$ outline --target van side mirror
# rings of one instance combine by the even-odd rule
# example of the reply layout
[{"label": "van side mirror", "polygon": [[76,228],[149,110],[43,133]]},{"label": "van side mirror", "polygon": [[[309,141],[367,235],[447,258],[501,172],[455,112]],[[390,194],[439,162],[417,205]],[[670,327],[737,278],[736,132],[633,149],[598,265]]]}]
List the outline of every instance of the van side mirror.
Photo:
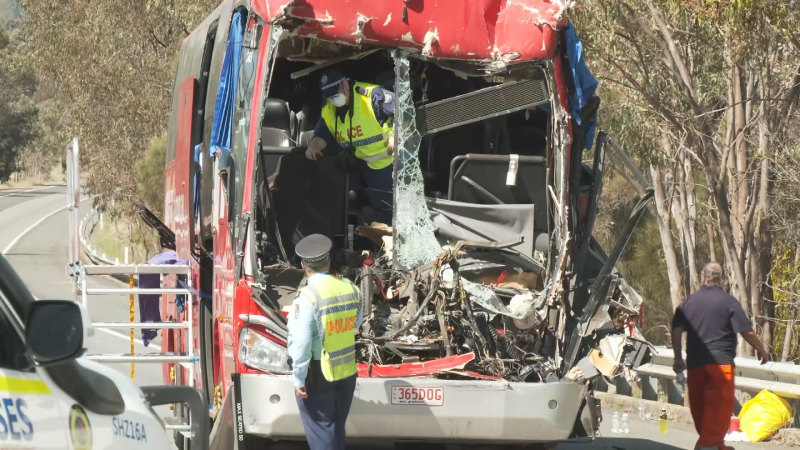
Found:
[{"label": "van side mirror", "polygon": [[62,363],[73,359],[82,354],[85,349],[84,344],[88,327],[87,318],[81,306],[73,301],[63,300],[41,300],[32,303],[28,311],[26,331],[26,350],[36,364],[40,366],[47,366]]}]

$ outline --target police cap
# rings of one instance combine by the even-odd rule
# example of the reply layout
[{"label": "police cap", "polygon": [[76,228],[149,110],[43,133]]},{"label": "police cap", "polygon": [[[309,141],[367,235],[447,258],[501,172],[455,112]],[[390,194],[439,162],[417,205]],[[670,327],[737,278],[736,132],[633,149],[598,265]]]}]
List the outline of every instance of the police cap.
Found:
[{"label": "police cap", "polygon": [[324,72],[320,78],[320,89],[324,98],[328,98],[338,93],[340,84],[347,79],[341,72],[335,69],[329,69]]},{"label": "police cap", "polygon": [[312,234],[299,241],[295,247],[295,253],[305,262],[312,263],[326,260],[332,247],[332,241],[327,237],[320,234]]}]

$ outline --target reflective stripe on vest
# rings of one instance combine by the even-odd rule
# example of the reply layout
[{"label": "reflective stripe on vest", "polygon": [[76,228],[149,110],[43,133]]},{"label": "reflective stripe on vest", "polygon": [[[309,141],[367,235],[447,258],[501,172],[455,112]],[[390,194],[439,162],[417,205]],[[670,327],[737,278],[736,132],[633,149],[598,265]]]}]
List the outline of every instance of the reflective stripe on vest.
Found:
[{"label": "reflective stripe on vest", "polygon": [[370,157],[361,158],[369,163],[372,162],[376,162],[388,156],[389,156],[388,151],[384,151],[384,152],[378,154]]},{"label": "reflective stripe on vest", "polygon": [[392,127],[389,119],[382,125],[376,120],[372,102],[372,92],[377,85],[359,82],[354,85],[351,94],[353,105],[352,110],[345,115],[344,119],[340,120],[336,113],[336,108],[328,100],[322,110],[322,117],[331,133],[342,148],[354,148],[356,157],[365,161],[371,169],[378,170],[389,166],[392,162],[392,156],[388,154],[386,139],[392,135]]},{"label": "reflective stripe on vest", "polygon": [[322,351],[320,363],[323,375],[329,381],[337,381],[356,374],[357,368],[355,358],[355,328],[360,302],[358,291],[352,283],[340,280],[330,275],[313,278],[313,283],[306,286],[303,291],[313,303],[320,337],[322,341]]}]

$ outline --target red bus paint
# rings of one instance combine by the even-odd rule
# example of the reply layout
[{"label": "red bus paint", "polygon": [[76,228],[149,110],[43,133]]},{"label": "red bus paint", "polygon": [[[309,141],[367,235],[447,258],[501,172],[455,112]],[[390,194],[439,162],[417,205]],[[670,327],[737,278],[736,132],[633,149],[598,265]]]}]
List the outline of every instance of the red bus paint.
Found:
[{"label": "red bus paint", "polygon": [[[538,0],[514,1],[484,0],[437,1],[424,3],[419,0],[388,5],[381,1],[357,0],[344,3],[329,0],[289,1],[253,0],[248,7],[254,15],[249,18],[246,27],[251,30],[257,19],[262,23],[289,21],[300,24],[291,33],[327,41],[352,45],[371,44],[415,50],[429,57],[480,61],[486,64],[498,63],[507,64],[529,61],[552,61],[558,104],[567,110],[566,85],[561,53],[557,53],[560,29],[566,25],[566,2]],[[190,163],[192,152],[191,132],[194,109],[206,107],[206,129],[211,125],[208,111],[213,111],[216,79],[209,79],[205,105],[194,105],[195,91],[200,76],[198,60],[186,60],[193,44],[196,59],[203,53],[199,44],[212,27],[216,26],[212,64],[221,64],[233,2],[224,2],[184,40],[183,65],[193,67],[186,78],[176,80],[177,101],[174,156],[165,167],[165,224],[175,231],[179,256],[192,259],[192,241],[197,248],[197,229],[191,229]],[[204,205],[206,213],[201,221],[211,216],[216,219],[204,225],[213,234],[213,298],[214,330],[212,339],[214,382],[225,393],[231,374],[251,372],[237,360],[238,333],[243,325],[238,314],[259,311],[251,299],[253,276],[242,268],[236,273],[236,251],[231,240],[232,224],[228,216],[229,198],[222,180],[216,179],[212,205]],[[260,117],[268,71],[267,58],[270,28],[264,24],[260,37],[250,115]],[[247,148],[243,196],[239,213],[251,212],[254,167],[260,128],[248,125]],[[164,350],[181,351],[186,349],[182,336],[170,336],[163,343]],[[165,316],[177,314],[169,302],[164,303]],[[212,72],[219,73],[219,68],[212,65]]]},{"label": "red bus paint", "polygon": [[[560,296],[555,303],[567,306],[567,282],[576,252],[570,240],[586,218],[587,196],[570,198],[582,167],[571,167],[574,153],[583,150],[573,145],[573,124],[569,114],[568,96],[574,89],[566,55],[564,33],[570,0],[301,0],[225,0],[183,42],[176,78],[165,171],[165,222],[176,234],[178,256],[191,262],[194,284],[211,297],[209,316],[201,311],[195,318],[195,343],[186,343],[183,335],[167,333],[161,343],[164,350],[200,354],[193,380],[186,380],[180,365],[164,365],[165,381],[174,369],[180,383],[192,382],[206,392],[210,404],[216,404],[239,374],[272,376],[276,373],[245,365],[240,359],[240,334],[248,328],[271,343],[285,348],[286,336],[262,323],[246,322],[255,316],[272,319],[287,316],[292,293],[284,286],[300,279],[278,280],[282,269],[267,273],[271,265],[297,271],[297,264],[292,264],[294,235],[273,237],[281,229],[275,218],[276,196],[282,193],[273,173],[266,173],[269,153],[263,151],[266,124],[276,113],[266,111],[268,100],[280,100],[293,120],[309,109],[319,109],[319,95],[314,64],[349,64],[352,69],[365,53],[401,49],[413,55],[415,63],[434,65],[443,81],[469,78],[480,86],[471,91],[504,83],[493,79],[496,74],[518,80],[509,74],[518,67],[536,74],[519,76],[524,80],[541,80],[546,87],[548,113],[530,108],[518,113],[543,114],[547,136],[544,151],[548,171],[556,170],[556,160],[565,161],[559,175],[565,182],[562,212],[569,224],[559,265],[554,264],[564,282],[550,291]],[[236,8],[247,14],[243,52],[248,60],[240,65],[252,87],[240,81],[235,118],[239,119],[232,166],[221,167],[219,159],[210,155],[208,147],[219,79],[232,16]],[[496,376],[479,373],[466,366],[476,358],[474,353],[447,355],[432,360],[397,364],[359,364],[359,377],[429,377],[444,372],[481,380],[498,380]],[[202,147],[200,191],[193,192],[193,148]],[[162,309],[165,319],[178,316],[174,303],[165,295]],[[299,144],[300,132],[287,126],[292,135],[282,144],[287,150]],[[393,299],[383,282],[378,277],[376,297],[386,301]],[[274,29],[282,28],[282,46],[273,46]],[[269,259],[262,255],[262,244],[271,238]],[[268,305],[264,297],[281,299],[280,308]],[[264,220],[271,226],[256,229],[255,221]],[[195,218],[194,201],[199,203],[199,214]]]},{"label": "red bus paint", "polygon": [[490,59],[506,61],[541,60],[552,58],[556,53],[557,30],[565,25],[567,0],[521,0],[517,1],[495,0],[453,0],[390,2],[367,0],[355,0],[344,2],[333,0],[254,0],[251,8],[267,22],[285,19],[294,19],[301,23],[296,30],[299,34],[316,36],[322,40],[352,44],[373,43],[390,47],[411,48],[433,57],[472,60]]}]

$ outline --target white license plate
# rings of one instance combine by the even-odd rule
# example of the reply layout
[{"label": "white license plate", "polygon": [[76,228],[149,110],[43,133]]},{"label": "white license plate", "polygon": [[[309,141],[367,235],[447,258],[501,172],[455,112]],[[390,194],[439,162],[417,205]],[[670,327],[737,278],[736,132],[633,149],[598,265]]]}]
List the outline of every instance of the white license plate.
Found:
[{"label": "white license plate", "polygon": [[391,403],[394,405],[410,405],[433,406],[442,406],[444,401],[443,396],[443,388],[439,387],[421,387],[399,386],[392,386],[391,393]]}]

